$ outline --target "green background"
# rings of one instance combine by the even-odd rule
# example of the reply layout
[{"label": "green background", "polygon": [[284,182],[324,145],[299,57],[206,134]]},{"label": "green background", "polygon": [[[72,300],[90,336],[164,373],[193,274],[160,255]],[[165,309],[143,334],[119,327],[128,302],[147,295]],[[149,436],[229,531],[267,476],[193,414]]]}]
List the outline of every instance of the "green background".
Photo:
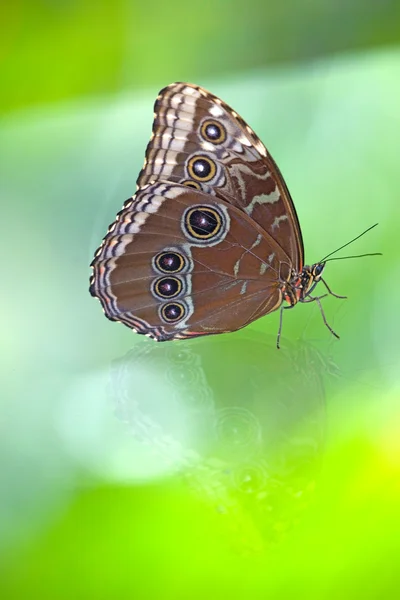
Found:
[{"label": "green background", "polygon": [[[399,279],[400,4],[393,2],[222,2],[42,1],[24,1],[1,4],[0,184],[3,264],[1,270],[0,561],[0,595],[7,599],[37,596],[44,598],[385,598],[398,596],[400,468]],[[333,291],[349,296],[345,302],[328,297],[323,303],[329,322],[342,335],[339,342],[330,336],[315,305],[301,306],[285,314],[281,352],[276,350],[277,312],[237,333],[160,346],[106,319],[88,292],[89,263],[109,223],[134,190],[151,129],[153,103],[160,89],[175,80],[200,84],[233,106],[256,131],[278,162],[294,198],[302,227],[308,262],[314,262],[376,222],[380,225],[352,246],[350,254],[381,251],[384,256],[330,263],[324,272]]]}]

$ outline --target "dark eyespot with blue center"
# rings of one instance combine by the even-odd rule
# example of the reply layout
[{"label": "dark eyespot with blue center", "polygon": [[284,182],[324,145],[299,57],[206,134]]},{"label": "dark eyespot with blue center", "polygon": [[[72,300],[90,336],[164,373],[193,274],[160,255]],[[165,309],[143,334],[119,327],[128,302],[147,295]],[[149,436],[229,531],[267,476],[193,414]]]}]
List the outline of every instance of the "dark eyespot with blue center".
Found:
[{"label": "dark eyespot with blue center", "polygon": [[197,155],[191,158],[190,158],[187,164],[187,170],[190,177],[195,180],[204,181],[209,181],[215,176],[216,172],[216,168],[215,163],[207,156],[201,155]]},{"label": "dark eyespot with blue center", "polygon": [[187,187],[189,187],[193,188],[197,190],[201,190],[202,189],[200,184],[197,182],[189,180],[185,180],[181,183]]},{"label": "dark eyespot with blue center", "polygon": [[206,240],[214,237],[220,231],[222,224],[222,219],[218,212],[213,208],[206,206],[199,206],[186,212],[184,225],[188,234],[193,238]]},{"label": "dark eyespot with blue center", "polygon": [[169,273],[176,273],[182,271],[185,266],[186,262],[183,256],[175,252],[170,252],[166,251],[168,252],[163,252],[157,255],[154,260],[154,263],[158,271]]},{"label": "dark eyespot with blue center", "polygon": [[224,142],[226,138],[226,133],[225,129],[222,124],[212,119],[208,119],[203,122],[200,131],[201,135],[205,140],[210,142],[214,144],[220,144]]},{"label": "dark eyespot with blue center", "polygon": [[172,322],[176,322],[180,320],[184,317],[185,313],[185,308],[182,304],[175,302],[177,303],[168,303],[164,305],[161,309],[161,315],[164,321],[172,323]]},{"label": "dark eyespot with blue center", "polygon": [[181,292],[182,288],[182,283],[180,279],[176,277],[164,277],[157,280],[154,285],[154,292],[158,297],[165,298],[171,298],[177,296]]}]

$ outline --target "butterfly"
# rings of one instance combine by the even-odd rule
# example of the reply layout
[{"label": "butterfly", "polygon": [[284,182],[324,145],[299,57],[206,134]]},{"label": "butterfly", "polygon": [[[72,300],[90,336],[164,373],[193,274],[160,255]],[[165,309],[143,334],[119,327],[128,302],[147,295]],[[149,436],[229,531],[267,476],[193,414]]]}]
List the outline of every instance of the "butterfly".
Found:
[{"label": "butterfly", "polygon": [[[198,86],[186,83],[173,83],[162,90],[156,100],[152,137],[147,147],[144,165],[139,175],[136,194],[127,200],[108,231],[91,264],[93,270],[90,282],[90,293],[99,299],[107,317],[157,341],[175,340],[235,331],[280,308],[280,320],[277,344],[279,349],[283,310],[294,307],[298,302],[317,302],[325,324],[334,336],[339,337],[328,324],[320,301],[322,297],[333,293],[322,277],[326,259],[309,266],[304,265],[304,249],[300,225],[292,199],[278,167],[261,141],[241,117],[219,98]],[[312,294],[319,281],[325,285],[326,293],[321,296]]]}]

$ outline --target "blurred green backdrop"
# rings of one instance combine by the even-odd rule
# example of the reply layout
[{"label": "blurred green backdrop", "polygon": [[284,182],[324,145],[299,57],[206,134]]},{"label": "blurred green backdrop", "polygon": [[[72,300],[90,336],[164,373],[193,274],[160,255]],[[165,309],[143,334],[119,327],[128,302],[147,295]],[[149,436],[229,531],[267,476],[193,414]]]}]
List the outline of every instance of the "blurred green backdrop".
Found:
[{"label": "blurred green backdrop", "polygon": [[[400,6],[398,2],[260,2],[168,2],[27,0],[1,4],[0,184],[3,262],[1,304],[0,528],[1,596],[8,599],[38,595],[43,598],[231,598],[367,598],[398,597],[398,575],[400,475],[399,344],[399,184]],[[159,90],[174,80],[201,84],[233,106],[257,132],[277,160],[295,200],[304,235],[307,259],[313,262],[378,221],[380,226],[354,246],[351,253],[382,251],[385,256],[331,263],[325,274],[334,292],[350,296],[344,303],[329,297],[324,305],[329,320],[342,340],[331,339],[315,306],[303,306],[285,315],[282,351],[274,349],[279,315],[272,315],[235,334],[160,346],[106,320],[87,291],[91,256],[123,201],[133,193],[151,129],[153,103]]]}]

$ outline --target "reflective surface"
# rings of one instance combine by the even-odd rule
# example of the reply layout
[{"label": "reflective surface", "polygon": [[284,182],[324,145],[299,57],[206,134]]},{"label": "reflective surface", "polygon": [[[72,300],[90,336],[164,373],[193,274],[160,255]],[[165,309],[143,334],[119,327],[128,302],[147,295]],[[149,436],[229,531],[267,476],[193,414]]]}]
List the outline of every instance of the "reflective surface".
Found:
[{"label": "reflective surface", "polygon": [[240,529],[242,519],[252,523],[252,532],[260,544],[279,539],[291,526],[311,500],[319,470],[325,438],[325,398],[322,374],[315,366],[311,348],[311,360],[302,360],[305,345],[297,342],[281,352],[276,351],[273,337],[250,332],[242,337],[240,345],[232,345],[226,335],[215,339],[212,350],[224,359],[217,363],[210,358],[207,340],[196,340],[174,344],[138,344],[110,369],[110,396],[116,408],[116,414],[140,443],[150,446],[160,458],[181,474],[200,498],[212,504],[221,514],[229,513]]}]

